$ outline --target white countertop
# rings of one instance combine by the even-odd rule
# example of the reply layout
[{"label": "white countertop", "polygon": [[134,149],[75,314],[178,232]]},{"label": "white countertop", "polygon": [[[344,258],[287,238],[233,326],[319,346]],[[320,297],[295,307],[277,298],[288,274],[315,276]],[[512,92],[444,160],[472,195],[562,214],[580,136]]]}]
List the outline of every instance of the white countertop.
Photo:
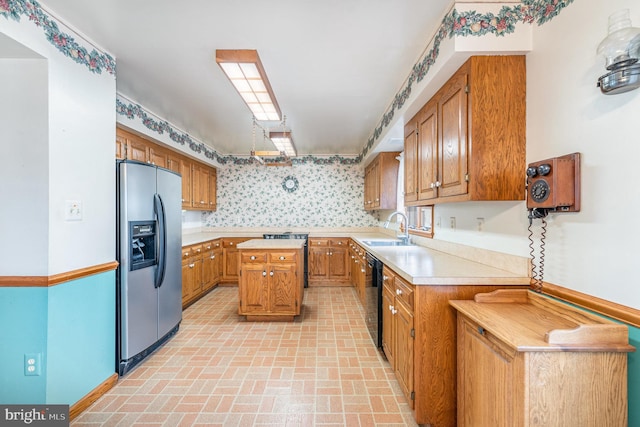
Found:
[{"label": "white countertop", "polygon": [[305,243],[303,240],[295,239],[261,239],[254,239],[241,243],[236,246],[239,249],[299,249],[303,248]]},{"label": "white countertop", "polygon": [[[457,256],[454,254],[416,245],[407,246],[371,247],[365,244],[364,240],[395,240],[388,235],[377,232],[330,232],[314,231],[309,233],[309,237],[345,237],[354,239],[363,248],[407,281],[415,285],[528,285],[530,281],[529,277]],[[269,245],[278,245],[297,244],[302,245],[302,241],[293,239],[262,239],[263,231],[240,232],[236,231],[228,232],[207,231],[203,232],[183,234],[183,246],[226,237],[254,237],[251,244],[245,247],[247,242],[238,245],[239,248],[259,248],[253,245],[260,244],[260,248],[284,249],[284,246],[265,246]],[[305,231],[294,231],[300,233]]]}]

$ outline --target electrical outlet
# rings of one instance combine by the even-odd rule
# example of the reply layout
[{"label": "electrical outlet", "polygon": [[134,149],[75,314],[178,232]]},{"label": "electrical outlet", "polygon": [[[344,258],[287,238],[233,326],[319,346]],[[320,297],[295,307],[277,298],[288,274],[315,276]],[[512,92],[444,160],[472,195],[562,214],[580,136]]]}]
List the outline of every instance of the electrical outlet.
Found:
[{"label": "electrical outlet", "polygon": [[481,232],[482,230],[483,232],[484,220],[485,222],[484,218],[479,217],[478,219],[477,217],[477,230]]},{"label": "electrical outlet", "polygon": [[41,353],[29,353],[24,355],[24,376],[37,376],[41,375]]},{"label": "electrical outlet", "polygon": [[456,217],[450,217],[450,228],[454,230],[456,229]]}]

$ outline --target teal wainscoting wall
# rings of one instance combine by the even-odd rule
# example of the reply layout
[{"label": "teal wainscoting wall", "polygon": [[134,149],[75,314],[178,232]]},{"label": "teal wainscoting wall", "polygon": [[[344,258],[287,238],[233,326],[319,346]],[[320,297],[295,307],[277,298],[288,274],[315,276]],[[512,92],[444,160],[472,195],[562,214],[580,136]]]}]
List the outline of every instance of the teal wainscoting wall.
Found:
[{"label": "teal wainscoting wall", "polygon": [[115,372],[115,306],[115,272],[111,271],[65,283],[49,288],[48,310],[49,314],[48,319],[47,398],[47,403],[56,404],[73,404],[90,392]]},{"label": "teal wainscoting wall", "polygon": [[[0,345],[0,403],[5,404],[36,403],[44,403],[46,398],[46,374],[47,326],[48,308],[47,303],[48,289],[40,287],[25,288],[15,287],[0,288]],[[41,354],[41,376],[25,376],[25,353]]]},{"label": "teal wainscoting wall", "polygon": [[[3,326],[0,331],[0,404],[74,404],[115,373],[115,271],[109,271],[49,287],[0,287],[0,321]],[[24,356],[28,353],[41,353],[41,376],[24,376]]]},{"label": "teal wainscoting wall", "polygon": [[632,353],[628,353],[628,386],[629,426],[640,426],[640,405],[638,404],[640,401],[640,329],[633,326],[629,326],[629,338],[630,344],[636,348],[636,351]]}]

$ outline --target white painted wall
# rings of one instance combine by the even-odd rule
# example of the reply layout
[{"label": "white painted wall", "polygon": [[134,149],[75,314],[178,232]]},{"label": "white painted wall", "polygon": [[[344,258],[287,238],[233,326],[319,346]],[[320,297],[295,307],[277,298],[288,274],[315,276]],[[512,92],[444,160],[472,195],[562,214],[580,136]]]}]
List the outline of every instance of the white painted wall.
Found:
[{"label": "white painted wall", "polygon": [[[16,118],[2,134],[12,135],[11,140],[3,138],[3,145],[11,145],[6,165],[23,158],[34,173],[23,173],[18,178],[23,181],[20,185],[36,191],[26,192],[14,190],[2,202],[1,215],[7,216],[12,232],[9,239],[0,238],[0,253],[9,253],[10,258],[3,258],[0,275],[50,275],[113,261],[115,257],[115,184],[114,146],[115,134],[115,77],[105,72],[97,75],[62,54],[47,40],[41,28],[22,17],[20,22],[2,17],[0,21],[0,33],[5,43],[0,44],[0,57],[9,56],[16,58],[41,56],[46,66],[23,75],[7,74],[4,86],[28,87],[27,97],[12,96],[10,104],[3,96],[0,108],[16,110]],[[81,200],[83,209],[83,220],[74,222],[64,221],[65,200]],[[12,40],[25,48],[12,50],[7,40]],[[34,258],[31,253],[44,250],[46,255]],[[35,72],[37,78],[33,88],[29,79]],[[7,170],[15,172],[18,165],[13,165]],[[77,40],[82,43],[82,38],[74,34]]]},{"label": "white painted wall", "polygon": [[[6,82],[0,86],[0,145],[4,159],[0,174],[0,275],[46,275],[48,268],[47,250],[48,246],[48,162],[47,123],[48,119],[47,60],[32,58],[23,59],[7,58],[2,56],[13,56],[11,45],[16,44],[5,38],[0,47],[0,81]],[[21,227],[16,226],[18,217]]]},{"label": "white painted wall", "polygon": [[[541,26],[534,25],[532,51],[527,56],[527,163],[579,151],[582,155],[582,208],[580,213],[555,215],[549,218],[543,280],[631,307],[640,309],[640,293],[637,288],[635,267],[640,251],[637,246],[640,235],[636,217],[640,209],[640,192],[637,182],[637,165],[640,154],[640,90],[612,96],[602,95],[596,85],[597,78],[606,72],[603,59],[596,56],[596,47],[607,35],[608,16],[619,9],[629,8],[634,26],[640,26],[640,4],[635,0],[580,0],[572,3],[551,21]],[[484,202],[442,205],[435,208],[435,238],[524,256],[529,256],[525,202]],[[483,232],[477,231],[477,218],[484,218]],[[456,217],[456,229],[450,229],[450,217]]]}]

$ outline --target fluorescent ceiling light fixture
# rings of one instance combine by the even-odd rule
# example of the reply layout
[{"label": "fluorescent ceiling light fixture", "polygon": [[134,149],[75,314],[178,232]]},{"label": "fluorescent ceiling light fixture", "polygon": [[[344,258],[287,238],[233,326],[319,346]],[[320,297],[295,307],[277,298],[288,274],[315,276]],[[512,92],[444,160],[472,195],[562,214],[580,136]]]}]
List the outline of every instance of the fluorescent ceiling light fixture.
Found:
[{"label": "fluorescent ceiling light fixture", "polygon": [[216,61],[230,80],[244,101],[248,106],[257,120],[262,121],[281,121],[281,112],[256,50],[216,50]]},{"label": "fluorescent ceiling light fixture", "polygon": [[284,152],[287,156],[292,157],[296,157],[296,150],[291,136],[291,132],[274,132],[269,132],[269,137],[274,144],[278,151]]}]

